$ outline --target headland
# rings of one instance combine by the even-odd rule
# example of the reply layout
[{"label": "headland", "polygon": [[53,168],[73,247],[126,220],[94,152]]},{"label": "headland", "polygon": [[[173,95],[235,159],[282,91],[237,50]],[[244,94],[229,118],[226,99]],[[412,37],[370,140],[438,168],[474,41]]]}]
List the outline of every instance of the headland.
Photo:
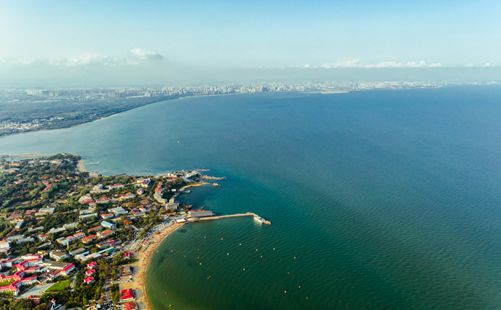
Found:
[{"label": "headland", "polygon": [[[175,231],[189,223],[243,216],[253,216],[256,221],[261,221],[261,217],[251,213],[228,215],[215,215],[212,211],[195,208],[191,205],[177,202],[179,194],[188,193],[189,188],[207,185],[220,186],[216,182],[225,178],[207,175],[207,169],[175,171],[155,176],[105,176],[86,170],[84,162],[80,156],[69,154],[60,154],[52,156],[8,156],[0,158],[0,175],[3,209],[12,227],[3,231],[0,236],[1,253],[0,268],[11,269],[12,276],[0,275],[0,292],[9,294],[13,300],[36,295],[43,300],[53,298],[58,303],[70,306],[93,305],[137,307],[141,309],[152,309],[146,291],[146,272],[152,256],[160,243]],[[28,276],[19,267],[23,264],[30,264],[35,274]],[[65,290],[68,286],[72,289],[69,294]]]}]

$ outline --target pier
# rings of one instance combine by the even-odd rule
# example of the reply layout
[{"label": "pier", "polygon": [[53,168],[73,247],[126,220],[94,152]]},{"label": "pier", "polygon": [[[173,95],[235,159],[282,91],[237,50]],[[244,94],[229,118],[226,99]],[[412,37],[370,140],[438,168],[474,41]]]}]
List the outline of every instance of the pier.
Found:
[{"label": "pier", "polygon": [[250,212],[245,212],[247,213],[243,213],[224,215],[218,215],[202,217],[192,217],[187,219],[188,222],[195,222],[204,221],[217,220],[230,218],[245,217],[252,217],[257,221],[263,224],[270,225],[271,225],[271,221],[265,219],[254,213]]}]

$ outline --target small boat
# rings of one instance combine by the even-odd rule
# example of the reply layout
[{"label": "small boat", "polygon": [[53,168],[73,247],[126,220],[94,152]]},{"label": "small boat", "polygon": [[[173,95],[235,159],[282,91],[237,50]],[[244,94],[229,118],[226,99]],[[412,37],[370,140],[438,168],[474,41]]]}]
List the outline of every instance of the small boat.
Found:
[{"label": "small boat", "polygon": [[269,225],[271,224],[271,222],[260,216],[256,215],[253,216],[255,222],[260,224],[264,224]]},{"label": "small boat", "polygon": [[264,218],[261,217],[256,215],[256,216],[253,217],[255,222],[260,223],[260,224],[264,223],[265,219],[264,221]]}]

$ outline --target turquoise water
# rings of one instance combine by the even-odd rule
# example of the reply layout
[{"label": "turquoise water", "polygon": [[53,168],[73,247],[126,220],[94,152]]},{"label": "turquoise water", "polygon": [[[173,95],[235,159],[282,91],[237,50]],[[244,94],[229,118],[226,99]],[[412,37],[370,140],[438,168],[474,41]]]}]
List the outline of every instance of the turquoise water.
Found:
[{"label": "turquoise water", "polygon": [[89,167],[105,173],[156,173],[174,169],[200,167],[212,169],[212,174],[228,176],[220,188],[198,188],[182,198],[222,213],[253,211],[271,220],[271,227],[258,226],[250,219],[236,219],[191,225],[169,237],[160,247],[148,272],[148,288],[156,309],[219,309],[466,308],[498,309],[501,301],[501,87],[456,87],[440,89],[377,91],[330,95],[301,94],[232,96],[193,98],[158,103],[95,122],[67,129],[0,138],[0,153],[51,153],[65,151],[83,154]]}]

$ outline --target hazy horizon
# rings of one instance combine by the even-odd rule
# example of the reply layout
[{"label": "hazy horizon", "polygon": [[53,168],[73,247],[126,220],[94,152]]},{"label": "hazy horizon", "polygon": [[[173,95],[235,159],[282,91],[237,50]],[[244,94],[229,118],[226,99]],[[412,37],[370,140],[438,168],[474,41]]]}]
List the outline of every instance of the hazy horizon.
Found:
[{"label": "hazy horizon", "polygon": [[316,82],[372,82],[395,81],[445,83],[501,83],[501,67],[483,68],[443,68],[413,69],[386,68],[370,69],[355,68],[349,69],[304,69],[300,68],[276,69],[196,69],[190,68],[173,73],[169,71],[161,72],[151,72],[146,69],[116,69],[110,72],[93,67],[84,68],[64,68],[47,72],[40,72],[29,75],[25,72],[18,70],[14,70],[8,73],[6,77],[0,77],[0,88],[88,88],[111,87],[141,87],[166,86],[186,86],[235,84],[270,83],[276,82],[293,83]]},{"label": "hazy horizon", "polygon": [[99,1],[43,2],[31,1],[1,2],[0,7],[0,85],[4,87],[83,87],[129,85],[217,83],[260,81],[303,81],[326,80],[359,81],[402,80],[417,81],[480,82],[501,81],[501,35],[492,29],[501,29],[501,20],[497,17],[501,7],[499,2],[484,0],[473,3],[458,1],[451,5],[445,1],[406,3],[388,0],[377,3],[361,0],[348,3],[334,3],[326,1],[284,1],[240,3],[225,0],[209,2],[199,1],[188,4],[178,0],[167,3],[119,1]]}]

